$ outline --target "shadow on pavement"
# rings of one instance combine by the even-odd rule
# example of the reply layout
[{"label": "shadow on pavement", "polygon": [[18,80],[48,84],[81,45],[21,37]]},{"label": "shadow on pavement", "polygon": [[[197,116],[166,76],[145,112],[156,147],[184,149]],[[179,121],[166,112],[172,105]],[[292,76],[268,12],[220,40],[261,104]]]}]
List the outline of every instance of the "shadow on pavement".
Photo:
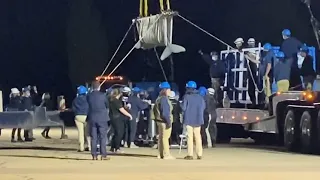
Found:
[{"label": "shadow on pavement", "polygon": [[16,146],[18,147],[0,147],[0,150],[44,150],[44,151],[46,150],[51,151],[49,150],[54,151],[76,151],[76,149],[72,148],[60,148],[52,147],[34,146],[24,147],[20,147]]},{"label": "shadow on pavement", "polygon": [[14,157],[29,158],[47,159],[51,159],[66,160],[75,160],[79,161],[80,160],[84,161],[85,159],[85,161],[90,160],[91,156],[88,157],[88,159],[80,158],[63,157],[61,157],[47,156],[43,156],[27,155],[0,155],[0,157]]}]

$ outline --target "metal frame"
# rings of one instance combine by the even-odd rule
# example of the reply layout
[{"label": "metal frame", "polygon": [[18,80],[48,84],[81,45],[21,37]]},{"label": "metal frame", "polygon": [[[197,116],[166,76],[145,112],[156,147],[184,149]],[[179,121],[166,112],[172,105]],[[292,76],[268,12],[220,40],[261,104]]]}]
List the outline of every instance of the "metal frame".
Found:
[{"label": "metal frame", "polygon": [[[220,52],[220,59],[224,59],[231,53],[236,57],[237,53],[240,53],[239,59],[240,62],[238,67],[237,68],[238,63],[235,63],[234,67],[230,70],[234,73],[234,77],[233,86],[234,86],[236,90],[240,91],[241,92],[233,91],[233,93],[232,98],[229,97],[231,103],[235,103],[238,102],[242,104],[252,104],[249,97],[248,90],[248,83],[247,79],[244,79],[245,75],[247,75],[247,78],[251,78],[247,68],[245,68],[245,61],[249,61],[244,57],[244,52],[255,52],[256,55],[257,53],[256,60],[260,60],[260,55],[263,48],[259,42],[258,47],[250,48],[245,48],[241,50],[241,52],[238,51],[240,50],[228,48],[229,49]],[[228,81],[228,73],[227,71],[225,78],[224,88],[225,87],[227,87]],[[243,93],[246,93],[245,97],[247,98],[244,100],[242,99]],[[256,98],[258,101],[258,93],[256,90]],[[236,95],[237,92],[238,94],[238,99],[235,99]],[[224,92],[224,96],[226,96],[228,92]],[[247,82],[244,87],[244,80]],[[256,75],[257,77],[258,75],[258,70]],[[240,86],[236,87],[236,85],[237,84]],[[257,66],[259,67],[259,63]],[[238,83],[235,82],[237,81]]]}]

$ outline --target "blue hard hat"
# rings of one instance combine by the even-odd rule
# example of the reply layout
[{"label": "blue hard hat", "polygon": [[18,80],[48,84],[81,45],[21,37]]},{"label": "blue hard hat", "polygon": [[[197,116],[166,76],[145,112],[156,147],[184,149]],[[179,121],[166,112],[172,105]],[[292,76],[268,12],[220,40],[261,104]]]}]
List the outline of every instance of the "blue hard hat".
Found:
[{"label": "blue hard hat", "polygon": [[285,29],[282,31],[282,35],[289,36],[291,36],[291,31],[289,29]]},{"label": "blue hard hat", "polygon": [[159,88],[162,89],[170,89],[171,87],[169,83],[167,82],[162,82],[161,84],[160,82]]},{"label": "blue hard hat", "polygon": [[306,52],[309,52],[309,49],[307,45],[305,43],[300,49],[300,51],[308,53]]},{"label": "blue hard hat", "polygon": [[196,89],[197,87],[197,85],[195,81],[188,81],[186,85],[186,88],[191,88]]},{"label": "blue hard hat", "polygon": [[135,87],[131,90],[134,92],[140,92],[142,90],[138,87]]},{"label": "blue hard hat", "polygon": [[285,56],[285,54],[281,51],[280,51],[276,53],[276,57],[279,58],[284,58]]},{"label": "blue hard hat", "polygon": [[200,86],[202,87],[199,87],[198,92],[199,90],[199,94],[202,96],[205,96],[207,94],[207,90],[204,86]]},{"label": "blue hard hat", "polygon": [[77,89],[77,92],[79,95],[84,94],[86,94],[88,91],[86,87],[81,85],[81,87],[80,85]]},{"label": "blue hard hat", "polygon": [[264,49],[267,50],[271,50],[272,49],[272,45],[269,43],[265,43],[263,46]]}]

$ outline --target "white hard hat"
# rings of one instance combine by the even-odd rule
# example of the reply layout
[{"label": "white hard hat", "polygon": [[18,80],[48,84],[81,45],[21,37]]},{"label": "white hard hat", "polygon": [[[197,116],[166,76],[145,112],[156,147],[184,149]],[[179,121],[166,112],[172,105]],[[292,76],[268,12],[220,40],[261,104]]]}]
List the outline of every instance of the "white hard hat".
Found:
[{"label": "white hard hat", "polygon": [[132,91],[131,90],[129,87],[124,87],[122,91],[123,92],[127,93]]},{"label": "white hard hat", "polygon": [[214,95],[215,94],[215,90],[212,88],[208,88],[207,90],[210,95]]},{"label": "white hard hat", "polygon": [[244,43],[244,42],[243,38],[237,38],[234,42],[235,44],[239,44]]},{"label": "white hard hat", "polygon": [[170,99],[175,99],[176,94],[175,93],[174,91],[170,91],[169,98]]},{"label": "white hard hat", "polygon": [[21,92],[16,88],[12,88],[11,91],[12,94],[19,94]]},{"label": "white hard hat", "polygon": [[255,43],[255,39],[253,38],[249,38],[247,43]]}]

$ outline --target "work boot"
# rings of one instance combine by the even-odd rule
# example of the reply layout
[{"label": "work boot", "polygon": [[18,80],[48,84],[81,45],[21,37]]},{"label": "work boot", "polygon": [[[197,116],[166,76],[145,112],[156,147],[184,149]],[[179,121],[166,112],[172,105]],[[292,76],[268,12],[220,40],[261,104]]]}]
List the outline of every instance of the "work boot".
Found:
[{"label": "work boot", "polygon": [[12,144],[13,143],[17,142],[13,137],[11,140]]},{"label": "work boot", "polygon": [[201,160],[202,158],[202,156],[198,156],[197,159],[197,160]]},{"label": "work boot", "polygon": [[92,156],[92,160],[98,160],[98,157],[96,156]]},{"label": "work boot", "polygon": [[32,142],[34,140],[31,138],[25,138],[25,142]]},{"label": "work boot", "polygon": [[62,134],[60,139],[68,139],[68,136],[64,134],[63,136]]},{"label": "work boot", "polygon": [[24,141],[20,136],[17,141],[20,142],[24,142]]},{"label": "work boot", "polygon": [[84,151],[91,151],[88,146],[87,149],[86,147]]},{"label": "work boot", "polygon": [[186,160],[193,160],[193,157],[191,156],[187,156],[183,158]]}]

